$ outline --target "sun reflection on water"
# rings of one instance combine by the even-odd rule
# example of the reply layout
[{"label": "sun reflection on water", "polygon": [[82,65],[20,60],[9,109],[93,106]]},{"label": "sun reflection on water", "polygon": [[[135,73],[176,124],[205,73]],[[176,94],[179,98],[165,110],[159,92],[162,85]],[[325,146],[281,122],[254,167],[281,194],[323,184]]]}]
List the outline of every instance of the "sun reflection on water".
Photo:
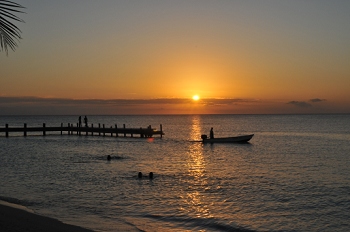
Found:
[{"label": "sun reflection on water", "polygon": [[[189,144],[187,160],[188,176],[188,188],[183,198],[185,203],[188,207],[187,209],[183,209],[194,215],[194,217],[201,218],[206,218],[211,217],[210,211],[209,209],[208,200],[204,194],[208,186],[208,182],[206,174],[206,161],[203,155],[203,147],[202,143],[198,142],[193,142]],[[190,140],[194,141],[199,139],[201,134],[201,122],[199,116],[193,116],[192,122],[192,126],[190,136]]]}]

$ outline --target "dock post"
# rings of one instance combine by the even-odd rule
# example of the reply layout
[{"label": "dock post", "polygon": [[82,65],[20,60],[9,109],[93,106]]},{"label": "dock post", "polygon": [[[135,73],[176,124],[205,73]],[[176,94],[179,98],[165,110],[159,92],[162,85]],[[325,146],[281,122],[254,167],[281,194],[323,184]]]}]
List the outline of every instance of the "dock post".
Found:
[{"label": "dock post", "polygon": [[88,136],[88,123],[85,128],[86,128],[86,136]]},{"label": "dock post", "polygon": [[68,135],[70,135],[70,123],[68,123]]},{"label": "dock post", "polygon": [[103,136],[105,136],[105,124],[103,124]]},{"label": "dock post", "polygon": [[100,131],[102,130],[100,130],[101,126],[100,128],[100,122],[99,124],[99,137],[101,133]]},{"label": "dock post", "polygon": [[76,135],[78,135],[79,131],[78,133],[79,129],[79,123],[76,124],[77,130],[76,131]]},{"label": "dock post", "polygon": [[115,124],[116,136],[117,138],[118,136],[118,131],[117,124]]},{"label": "dock post", "polygon": [[125,124],[123,124],[124,132],[124,137],[126,137],[125,126]]},{"label": "dock post", "polygon": [[43,136],[46,136],[46,131],[45,126],[46,126],[44,122],[43,125]]},{"label": "dock post", "polygon": [[8,125],[7,123],[6,125],[6,137],[8,137],[9,136]]},{"label": "dock post", "polygon": [[161,139],[163,135],[162,124],[160,124],[161,137]]},{"label": "dock post", "polygon": [[92,127],[91,134],[93,137],[93,124],[91,124],[91,129]]},{"label": "dock post", "polygon": [[63,133],[63,123],[61,123],[61,136]]},{"label": "dock post", "polygon": [[24,124],[24,136],[27,136],[27,130],[26,127],[27,129],[27,124],[25,122]]},{"label": "dock post", "polygon": [[142,131],[142,127],[140,127],[140,137],[143,138],[144,138],[144,135]]}]

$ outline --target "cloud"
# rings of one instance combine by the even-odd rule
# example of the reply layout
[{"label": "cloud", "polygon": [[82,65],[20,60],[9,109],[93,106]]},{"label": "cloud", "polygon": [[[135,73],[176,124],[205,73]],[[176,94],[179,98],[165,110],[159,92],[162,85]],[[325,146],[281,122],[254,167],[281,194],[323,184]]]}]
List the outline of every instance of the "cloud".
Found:
[{"label": "cloud", "polygon": [[348,105],[337,104],[329,105],[322,103],[327,100],[317,98],[305,101],[295,101],[285,102],[257,99],[229,98],[215,99],[217,98],[205,98],[198,101],[194,101],[188,98],[168,98],[146,99],[81,99],[59,98],[44,98],[32,96],[22,97],[14,97],[0,96],[0,115],[97,115],[144,115],[167,114],[263,114],[326,113],[350,113]]},{"label": "cloud", "polygon": [[87,114],[146,114],[169,113],[181,113],[210,112],[206,110],[216,110],[224,108],[226,109],[238,106],[247,105],[261,101],[246,99],[219,99],[211,98],[205,99],[195,102],[191,99],[185,98],[167,98],[145,99],[80,99],[58,98],[42,98],[33,96],[21,97],[0,97],[0,114],[8,115],[13,114],[31,114],[35,115],[40,114]]},{"label": "cloud", "polygon": [[291,101],[286,104],[288,104],[303,108],[313,107],[312,106],[312,105],[304,101]]},{"label": "cloud", "polygon": [[313,99],[308,100],[313,103],[323,102],[327,100],[326,99],[322,99],[317,98]]},{"label": "cloud", "polygon": [[312,103],[316,103],[325,102],[326,100],[327,99],[313,98],[315,99],[310,99],[310,100],[306,102],[307,101],[291,101],[286,104],[288,104],[293,105],[297,107],[304,108],[308,108],[312,107]]},{"label": "cloud", "polygon": [[[176,104],[186,104],[193,103],[193,99],[183,98],[167,98],[145,99],[79,99],[57,98],[51,98],[29,97],[0,97],[0,104],[41,104],[64,105],[124,105],[128,105],[151,104],[160,105],[167,104],[171,105]],[[232,104],[252,102],[256,102],[256,100],[242,99],[223,99],[209,98],[207,99],[201,99],[197,104],[210,105],[228,105]]]}]

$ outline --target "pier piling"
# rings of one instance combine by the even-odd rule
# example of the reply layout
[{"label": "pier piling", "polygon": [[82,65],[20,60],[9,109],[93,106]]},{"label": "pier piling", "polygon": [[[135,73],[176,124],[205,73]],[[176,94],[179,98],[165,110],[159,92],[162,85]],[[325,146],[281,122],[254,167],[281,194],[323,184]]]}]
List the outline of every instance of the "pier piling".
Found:
[{"label": "pier piling", "polygon": [[27,126],[25,122],[24,125],[24,132],[23,130],[24,134],[25,138],[27,135],[27,128],[26,130]]},{"label": "pier piling", "polygon": [[6,124],[6,137],[10,136],[9,135],[8,128],[8,124]]}]

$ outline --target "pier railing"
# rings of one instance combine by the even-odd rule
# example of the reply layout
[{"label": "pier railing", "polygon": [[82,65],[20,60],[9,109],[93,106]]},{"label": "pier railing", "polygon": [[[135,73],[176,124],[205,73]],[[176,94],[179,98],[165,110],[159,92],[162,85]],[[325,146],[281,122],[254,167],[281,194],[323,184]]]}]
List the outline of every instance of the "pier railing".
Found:
[{"label": "pier railing", "polygon": [[160,124],[160,130],[157,130],[149,126],[146,128],[126,128],[124,123],[122,128],[118,128],[117,124],[109,127],[105,127],[105,124],[98,124],[98,126],[91,125],[87,127],[79,127],[78,125],[74,126],[75,125],[69,123],[65,127],[62,122],[60,127],[47,127],[44,122],[42,127],[28,127],[25,122],[23,127],[10,127],[7,123],[4,128],[0,128],[0,132],[4,132],[6,137],[9,137],[10,132],[16,132],[23,133],[23,136],[27,136],[28,132],[42,132],[43,137],[49,132],[59,132],[62,136],[63,134],[74,135],[72,134],[80,135],[84,135],[88,136],[89,135],[93,136],[94,135],[105,136],[109,134],[113,137],[113,136],[118,137],[120,136],[127,137],[128,134],[130,137],[134,137],[134,135],[138,135],[139,137],[144,138],[152,137],[155,135],[160,135],[161,139],[164,134],[162,128],[162,124]]}]

